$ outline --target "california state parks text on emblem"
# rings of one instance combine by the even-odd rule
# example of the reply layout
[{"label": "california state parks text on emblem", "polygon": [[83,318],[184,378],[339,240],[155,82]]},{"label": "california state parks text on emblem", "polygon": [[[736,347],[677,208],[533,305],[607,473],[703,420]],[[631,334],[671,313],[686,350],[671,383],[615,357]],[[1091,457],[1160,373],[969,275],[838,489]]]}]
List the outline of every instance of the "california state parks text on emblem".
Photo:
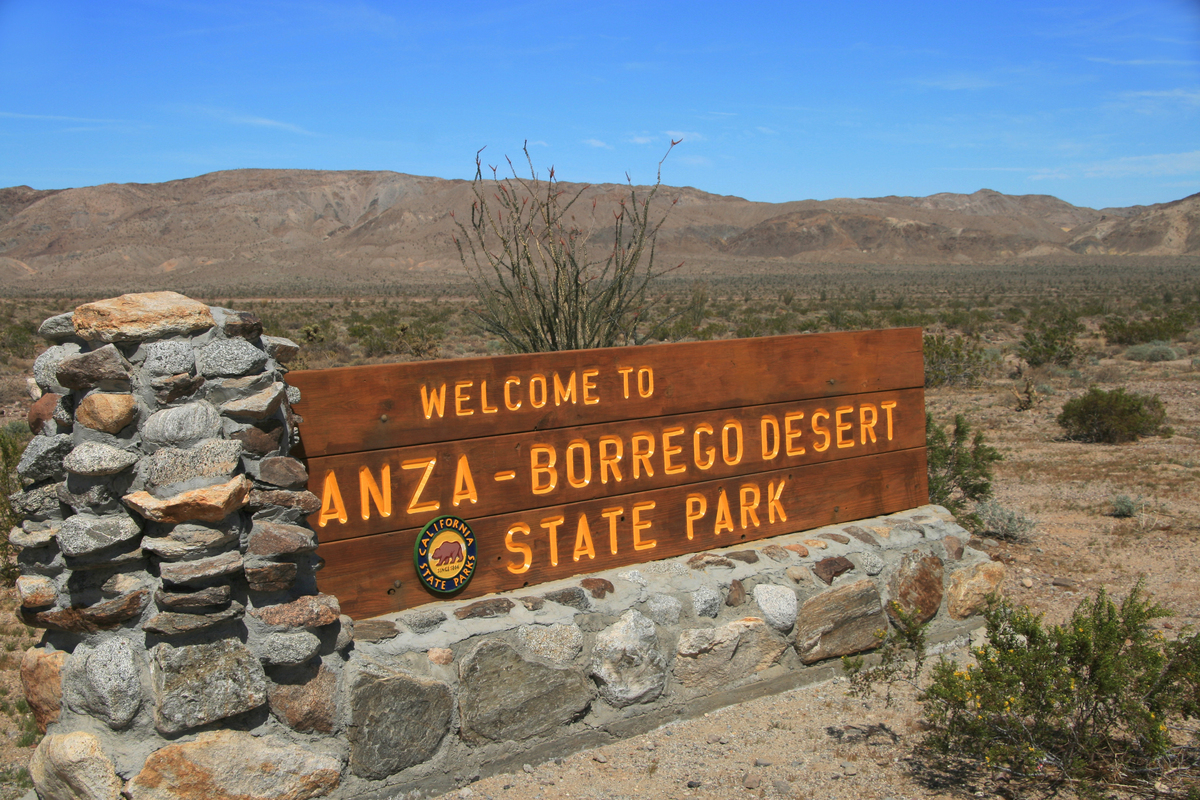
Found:
[{"label": "california state parks text on emblem", "polygon": [[464,520],[451,516],[443,516],[430,521],[422,529],[414,545],[414,561],[419,578],[424,586],[434,592],[442,594],[454,593],[467,585],[474,573],[477,563],[476,536]]}]

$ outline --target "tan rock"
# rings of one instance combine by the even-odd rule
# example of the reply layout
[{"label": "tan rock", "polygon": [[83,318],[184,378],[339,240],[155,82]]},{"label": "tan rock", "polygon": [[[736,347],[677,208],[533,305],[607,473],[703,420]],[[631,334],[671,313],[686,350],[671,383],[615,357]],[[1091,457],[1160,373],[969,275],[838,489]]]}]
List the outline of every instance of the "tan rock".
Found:
[{"label": "tan rock", "polygon": [[427,652],[427,656],[432,663],[444,666],[453,663],[454,657],[453,651],[449,648],[432,648]]},{"label": "tan rock", "polygon": [[182,492],[162,501],[143,490],[123,497],[124,502],[147,519],[158,522],[176,523],[194,520],[208,522],[218,522],[247,503],[252,482],[242,474],[225,483],[209,487]]},{"label": "tan rock", "polygon": [[41,611],[20,610],[22,619],[26,625],[73,633],[88,633],[117,627],[121,623],[142,613],[151,598],[147,589],[140,589],[87,607],[59,608]]},{"label": "tan rock", "polygon": [[717,628],[685,630],[681,633],[675,659],[674,674],[686,688],[707,692],[731,686],[754,673],[766,669],[776,663],[787,646],[786,642],[774,633],[761,618],[748,617]]},{"label": "tan rock", "polygon": [[16,579],[16,587],[22,606],[26,608],[36,608],[51,605],[55,602],[57,593],[53,582],[44,576],[32,575],[22,575]]},{"label": "tan rock", "polygon": [[40,800],[119,800],[123,782],[117,777],[113,764],[104,753],[97,737],[89,733],[78,731],[72,733],[47,736],[41,741],[30,762],[29,773]]},{"label": "tan rock", "polygon": [[815,549],[828,549],[828,543],[819,539],[806,539],[803,544]]},{"label": "tan rock", "polygon": [[56,721],[60,717],[62,702],[62,691],[61,672],[68,655],[65,651],[48,651],[40,647],[32,647],[24,654],[21,664],[21,679],[26,700],[32,712],[39,731],[44,734],[49,724]]},{"label": "tan rock", "polygon": [[809,664],[827,658],[860,652],[878,646],[876,632],[887,630],[888,622],[878,592],[872,581],[865,579],[823,593],[810,598],[801,606],[797,614],[795,647],[803,662]]},{"label": "tan rock", "polygon": [[1005,575],[1005,568],[1002,563],[989,561],[978,564],[971,568],[959,570],[952,574],[949,590],[949,614],[953,619],[962,620],[974,615],[984,608],[987,595],[997,590]]},{"label": "tan rock", "polygon": [[136,400],[131,394],[107,393],[98,392],[87,395],[80,403],[75,414],[76,421],[88,428],[116,435],[136,418],[138,409]]},{"label": "tan rock", "polygon": [[72,319],[76,334],[85,340],[111,342],[133,341],[187,334],[213,327],[216,322],[206,305],[175,292],[164,291],[127,295],[85,304],[76,308]]},{"label": "tan rock", "polygon": [[337,599],[329,595],[319,594],[301,597],[291,602],[252,610],[250,614],[267,624],[278,627],[296,628],[319,627],[333,623],[339,619],[340,611]]},{"label": "tan rock", "polygon": [[271,735],[257,737],[244,732],[224,730],[201,733],[194,741],[168,745],[153,753],[128,786],[131,800],[205,800],[223,798],[242,800],[305,800],[326,795],[340,783],[340,763],[330,756],[316,754]]}]

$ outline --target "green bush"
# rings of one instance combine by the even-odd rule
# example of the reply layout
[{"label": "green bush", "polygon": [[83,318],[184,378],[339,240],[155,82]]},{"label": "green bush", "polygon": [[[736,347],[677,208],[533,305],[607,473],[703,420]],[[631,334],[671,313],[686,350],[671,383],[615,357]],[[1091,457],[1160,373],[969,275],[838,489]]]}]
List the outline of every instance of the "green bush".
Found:
[{"label": "green bush", "polygon": [[[1200,764],[1193,746],[1200,741],[1200,730],[1192,725],[1193,745],[1175,743],[1170,731],[1188,728],[1184,723],[1200,718],[1200,635],[1190,634],[1169,642],[1151,628],[1153,620],[1171,615],[1164,607],[1146,600],[1140,581],[1118,606],[1102,589],[1095,598],[1082,601],[1065,625],[1044,627],[1041,616],[993,595],[984,614],[987,628],[986,643],[972,652],[976,663],[964,665],[943,658],[934,667],[931,680],[919,694],[928,731],[924,744],[935,751],[975,759],[985,766],[1035,780],[1054,781],[1064,778],[1094,784],[1142,782],[1149,788],[1163,780],[1189,785],[1200,776]],[[861,659],[843,659],[854,694],[868,694],[876,683],[917,682],[924,655],[924,627],[902,618],[895,631],[882,636],[882,663],[866,670]],[[914,655],[913,664],[902,664],[906,652]]]},{"label": "green bush", "polygon": [[1057,419],[1058,424],[1065,430],[1067,438],[1087,442],[1118,443],[1137,440],[1141,436],[1170,434],[1170,429],[1164,425],[1166,414],[1164,406],[1157,395],[1126,394],[1123,387],[1108,392],[1092,385],[1087,394],[1067,402]]},{"label": "green bush", "polygon": [[1174,360],[1182,356],[1165,341],[1158,340],[1151,342],[1130,347],[1125,354],[1126,358],[1134,361],[1154,363]]},{"label": "green bush", "polygon": [[993,501],[987,500],[976,505],[975,512],[980,521],[979,531],[996,539],[1015,542],[1026,541],[1036,525],[1036,521],[1015,510],[1009,509]]},{"label": "green bush", "polygon": [[968,503],[987,499],[991,495],[992,465],[1003,458],[996,449],[987,445],[982,431],[973,432],[964,415],[956,415],[952,434],[948,436],[942,426],[935,423],[931,414],[927,414],[926,426],[929,502],[945,506],[965,527],[978,528],[980,524],[979,516],[968,510]]},{"label": "green bush", "polygon": [[1133,345],[1157,341],[1168,341],[1182,336],[1188,329],[1194,316],[1183,310],[1177,310],[1163,317],[1132,321],[1116,316],[1109,317],[1101,326],[1101,330],[1109,344]]},{"label": "green bush", "polygon": [[1083,326],[1074,316],[1064,315],[1054,321],[1040,324],[1025,333],[1016,348],[1017,355],[1024,360],[1032,367],[1037,367],[1047,364],[1052,364],[1063,367],[1069,367],[1078,354],[1078,346],[1074,338],[1084,330]]},{"label": "green bush", "polygon": [[19,525],[21,521],[11,507],[8,496],[23,489],[15,469],[30,437],[28,425],[21,421],[16,421],[0,430],[0,585],[13,586],[19,574],[14,550],[8,539],[7,533],[15,526]]},{"label": "green bush", "polygon": [[1112,507],[1111,516],[1124,519],[1133,517],[1137,511],[1141,500],[1140,496],[1136,501],[1127,495],[1119,495],[1114,497],[1111,503]]},{"label": "green bush", "polygon": [[940,333],[923,336],[925,387],[949,386],[970,387],[977,386],[989,372],[994,363],[979,343],[962,336],[952,336]]}]

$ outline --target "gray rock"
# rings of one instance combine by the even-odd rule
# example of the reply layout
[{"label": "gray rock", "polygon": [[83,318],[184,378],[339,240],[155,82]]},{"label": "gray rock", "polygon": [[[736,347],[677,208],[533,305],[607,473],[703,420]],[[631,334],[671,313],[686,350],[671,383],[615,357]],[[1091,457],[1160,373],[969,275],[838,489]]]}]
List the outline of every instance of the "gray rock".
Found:
[{"label": "gray rock", "polygon": [[710,587],[704,586],[695,590],[692,595],[694,613],[698,616],[715,618],[719,613],[723,599],[721,593]]},{"label": "gray rock", "polygon": [[30,440],[17,465],[17,473],[28,482],[39,482],[45,480],[62,478],[65,474],[63,460],[70,453],[74,446],[72,437],[64,434],[49,436],[36,436]]},{"label": "gray rock", "polygon": [[59,483],[48,483],[24,491],[11,494],[8,499],[14,511],[20,516],[27,520],[38,521],[61,519],[63,514],[62,504],[58,497],[58,489],[63,485]]},{"label": "gray rock", "polygon": [[56,491],[59,501],[68,506],[76,513],[97,515],[124,511],[124,507],[108,482],[101,478],[68,474],[67,480],[57,485]]},{"label": "gray rock", "polygon": [[856,555],[859,566],[867,575],[872,576],[878,575],[885,568],[886,564],[880,556],[870,551],[866,551]]},{"label": "gray rock", "polygon": [[754,673],[766,669],[776,663],[788,645],[761,620],[756,618],[745,618],[717,628],[684,630],[678,642],[673,674],[686,688],[705,693],[735,685]]},{"label": "gray rock", "polygon": [[302,396],[301,390],[297,387],[293,385],[288,385],[286,391],[286,396],[289,405],[295,405],[301,402]]},{"label": "gray rock", "polygon": [[36,358],[33,367],[34,378],[38,386],[45,391],[61,395],[68,395],[70,390],[59,382],[57,376],[57,371],[60,364],[65,358],[79,354],[81,350],[81,346],[73,342],[50,347]]},{"label": "gray rock", "polygon": [[209,486],[228,481],[239,467],[242,445],[239,441],[212,438],[203,440],[188,449],[173,447],[163,447],[143,460],[137,471],[145,484],[146,489],[157,496],[165,497],[182,491]]},{"label": "gray rock", "polygon": [[206,377],[228,377],[262,373],[268,358],[266,353],[242,338],[214,340],[195,352],[197,370]]},{"label": "gray rock", "polygon": [[777,630],[787,633],[795,625],[798,602],[795,592],[788,587],[769,584],[760,584],[754,587],[753,594],[755,600],[762,612],[767,623]]},{"label": "gray rock", "polygon": [[144,442],[157,448],[166,446],[189,447],[207,439],[219,438],[221,430],[221,420],[218,410],[205,400],[175,408],[166,409],[152,414],[143,425],[142,434]]},{"label": "gray rock", "polygon": [[408,626],[415,634],[422,635],[435,629],[447,620],[446,614],[440,610],[432,609],[426,609],[407,614],[401,618],[404,624]]},{"label": "gray rock", "polygon": [[259,707],[267,702],[266,678],[260,663],[246,647],[236,640],[224,639],[211,643],[176,647],[166,644],[158,644],[152,649],[151,666],[155,723],[160,733],[171,735]]},{"label": "gray rock", "polygon": [[190,373],[195,365],[195,358],[190,340],[168,340],[145,344],[141,350],[145,357],[142,367],[143,371],[153,377],[172,376],[179,374]]},{"label": "gray rock", "polygon": [[368,779],[381,779],[426,760],[432,756],[449,730],[454,701],[450,690],[445,683],[427,680],[401,673],[393,673],[383,676],[360,673],[354,680],[349,691],[349,724],[346,737],[350,740],[349,767],[355,775]]},{"label": "gray rock", "polygon": [[116,474],[135,464],[139,458],[138,454],[99,442],[83,442],[73,449],[63,460],[63,465],[67,471],[77,475],[92,476],[103,476]]},{"label": "gray rock", "polygon": [[65,312],[65,313],[50,317],[41,323],[38,330],[38,334],[49,341],[60,343],[76,336],[73,321],[73,312]]},{"label": "gray rock", "polygon": [[320,639],[313,633],[301,630],[292,632],[279,632],[267,634],[253,639],[250,644],[252,652],[264,662],[273,665],[296,665],[304,663],[317,654],[320,646]]},{"label": "gray rock", "polygon": [[118,543],[135,539],[141,532],[141,524],[129,514],[117,514],[106,516],[95,516],[84,514],[77,514],[66,520],[59,529],[57,536],[59,547],[64,555],[75,557],[85,556]]},{"label": "gray rock", "polygon": [[231,603],[229,607],[220,611],[208,613],[196,613],[162,612],[157,614],[142,625],[143,630],[153,633],[169,636],[188,634],[212,628],[231,620],[243,617],[244,607],[238,603]]},{"label": "gray rock", "polygon": [[194,523],[183,523],[177,525],[165,536],[145,538],[142,543],[143,548],[169,561],[176,561],[197,557],[238,537],[239,532],[236,526],[226,525],[219,527],[212,527]]},{"label": "gray rock", "polygon": [[97,387],[127,387],[133,367],[115,345],[109,344],[95,350],[65,357],[58,365],[56,376],[58,384],[69,389],[88,390]]},{"label": "gray rock", "polygon": [[221,412],[226,415],[256,420],[264,419],[271,416],[277,411],[286,395],[284,383],[276,382],[264,389],[247,397],[233,400],[225,403],[220,407]]},{"label": "gray rock", "polygon": [[617,623],[597,635],[592,653],[591,672],[598,682],[601,696],[613,706],[621,707],[654,701],[663,692],[666,680],[666,660],[661,652],[654,623],[635,609],[630,609],[623,614]]},{"label": "gray rock", "polygon": [[134,647],[127,639],[111,636],[95,647],[79,644],[65,666],[63,677],[64,695],[67,703],[74,711],[101,719],[113,730],[123,729],[133,720],[144,700],[142,677],[144,665],[141,649]]},{"label": "gray rock", "polygon": [[156,603],[161,607],[173,610],[184,610],[222,606],[230,602],[231,594],[231,586],[227,583],[201,589],[191,592],[167,592],[160,589],[155,595]]},{"label": "gray rock", "polygon": [[261,480],[275,486],[291,489],[303,488],[308,480],[308,472],[303,462],[293,458],[281,456],[263,458],[260,465],[259,476]]},{"label": "gray rock", "polygon": [[299,345],[287,338],[263,335],[260,340],[267,354],[281,364],[289,363],[299,352]]},{"label": "gray rock", "polygon": [[679,620],[682,608],[680,601],[669,595],[659,593],[652,595],[647,602],[647,608],[650,618],[659,625],[667,626],[677,624]]},{"label": "gray rock", "polygon": [[312,552],[317,548],[316,534],[311,529],[295,525],[259,521],[255,523],[250,534],[246,551],[248,555],[257,556],[272,557]]},{"label": "gray rock", "polygon": [[52,523],[36,523],[27,520],[20,528],[13,528],[9,534],[9,543],[21,549],[44,547],[54,540],[60,526]]},{"label": "gray rock", "polygon": [[517,630],[518,643],[524,651],[535,656],[560,664],[570,662],[582,651],[583,633],[575,624],[553,624],[548,626],[542,625],[522,625]]},{"label": "gray rock", "polygon": [[160,564],[160,575],[165,582],[183,585],[203,582],[214,578],[227,576],[242,571],[244,566],[241,552],[231,551],[211,557],[195,560]]},{"label": "gray rock", "polygon": [[480,643],[460,664],[460,705],[463,738],[470,742],[521,740],[549,732],[578,718],[590,705],[594,690],[581,669],[552,667],[524,660],[513,647],[498,639]]},{"label": "gray rock", "polygon": [[796,626],[795,647],[803,662],[809,664],[827,658],[855,653],[875,647],[879,643],[874,632],[887,629],[888,622],[878,592],[872,581],[864,579],[822,593],[806,600],[798,612]]}]

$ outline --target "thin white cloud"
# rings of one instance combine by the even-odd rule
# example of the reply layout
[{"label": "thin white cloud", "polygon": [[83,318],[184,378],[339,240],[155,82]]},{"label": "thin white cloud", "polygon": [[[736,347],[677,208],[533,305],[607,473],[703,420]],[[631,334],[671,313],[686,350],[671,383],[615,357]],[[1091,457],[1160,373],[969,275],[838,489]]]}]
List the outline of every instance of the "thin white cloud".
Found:
[{"label": "thin white cloud", "polygon": [[1200,65],[1200,61],[1194,60],[1160,59],[1135,59],[1125,60],[1097,57],[1088,57],[1086,60],[1097,63],[1107,64],[1117,66],[1176,66],[1191,67]]},{"label": "thin white cloud", "polygon": [[534,141],[527,142],[527,146],[533,146],[548,147],[548,143],[542,140],[536,140]]},{"label": "thin white cloud", "polygon": [[706,137],[698,132],[671,130],[663,132],[673,140],[681,140],[691,142],[705,141]]},{"label": "thin white cloud", "polygon": [[631,143],[641,145],[650,144],[658,140],[655,137],[641,135],[639,136],[632,136],[627,141]]},{"label": "thin white cloud", "polygon": [[242,114],[224,109],[201,106],[184,106],[180,110],[209,117],[232,125],[271,128],[306,136],[320,136],[320,134],[308,130],[300,126],[290,123],[259,116]]},{"label": "thin white cloud", "polygon": [[1177,100],[1187,105],[1200,105],[1200,89],[1175,89],[1171,90],[1127,92],[1121,96],[1130,99]]},{"label": "thin white cloud", "polygon": [[775,130],[765,126],[758,126],[754,129],[761,133],[767,135],[776,135],[778,132]]},{"label": "thin white cloud", "polygon": [[1082,171],[1086,177],[1161,176],[1200,174],[1200,150],[1186,152],[1124,157],[1098,162],[1085,166]]},{"label": "thin white cloud", "polygon": [[583,143],[592,147],[607,149],[613,149],[612,146],[600,140],[592,138],[594,139],[589,139],[583,140]]},{"label": "thin white cloud", "polygon": [[96,124],[113,124],[120,123],[121,120],[107,119],[84,118],[69,116],[27,114],[21,113],[0,111],[0,118],[21,119],[43,121],[55,121],[81,123]]},{"label": "thin white cloud", "polygon": [[914,81],[917,85],[929,88],[940,89],[948,91],[973,91],[997,87],[1002,84],[996,79],[979,74],[965,73],[956,73],[938,77]]}]

